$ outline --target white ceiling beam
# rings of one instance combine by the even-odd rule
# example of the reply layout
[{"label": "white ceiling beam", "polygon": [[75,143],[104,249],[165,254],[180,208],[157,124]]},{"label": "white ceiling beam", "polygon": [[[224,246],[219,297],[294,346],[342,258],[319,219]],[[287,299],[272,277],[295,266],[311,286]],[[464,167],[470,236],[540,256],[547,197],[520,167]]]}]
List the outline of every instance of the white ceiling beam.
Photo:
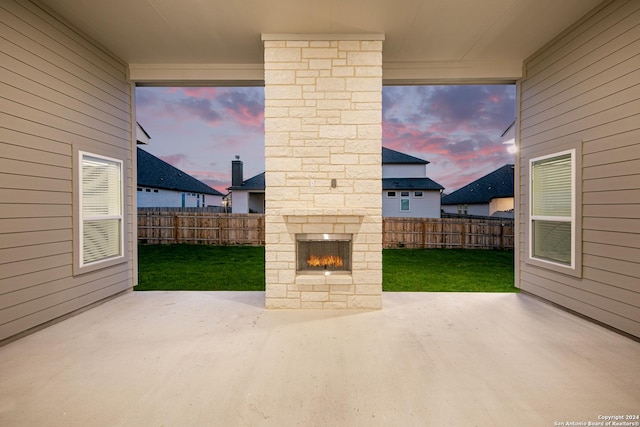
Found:
[{"label": "white ceiling beam", "polygon": [[504,84],[513,83],[522,77],[522,61],[493,61],[489,62],[469,61],[445,61],[398,63],[383,63],[383,84],[388,85],[449,84]]},{"label": "white ceiling beam", "polygon": [[[513,83],[522,77],[522,65],[520,61],[485,62],[463,61],[435,61],[433,62],[397,63],[383,63],[383,84],[388,85],[451,84],[484,84]],[[168,86],[172,85],[189,86],[260,86],[264,84],[264,64],[129,64],[129,76],[132,81],[141,86]]]},{"label": "white ceiling beam", "polygon": [[129,76],[130,80],[141,86],[166,86],[170,85],[181,86],[260,86],[264,84],[264,64],[129,64]]}]

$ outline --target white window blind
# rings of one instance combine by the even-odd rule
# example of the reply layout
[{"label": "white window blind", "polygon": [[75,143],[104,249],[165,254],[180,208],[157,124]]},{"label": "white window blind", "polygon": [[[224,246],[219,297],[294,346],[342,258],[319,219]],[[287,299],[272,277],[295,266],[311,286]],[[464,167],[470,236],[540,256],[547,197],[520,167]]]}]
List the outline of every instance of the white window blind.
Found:
[{"label": "white window blind", "polygon": [[574,163],[575,150],[564,152],[531,160],[530,165],[531,182],[530,189],[530,249],[531,257],[567,266],[574,267],[574,224],[575,184],[574,180],[575,170]]},{"label": "white window blind", "polygon": [[81,266],[121,256],[123,255],[123,222],[122,189],[123,182],[121,161],[86,153],[80,153],[81,169],[80,191],[81,217]]},{"label": "white window blind", "polygon": [[571,165],[571,153],[560,156],[533,162],[532,171],[532,206],[534,215],[545,216],[554,216],[571,217],[572,186]]}]

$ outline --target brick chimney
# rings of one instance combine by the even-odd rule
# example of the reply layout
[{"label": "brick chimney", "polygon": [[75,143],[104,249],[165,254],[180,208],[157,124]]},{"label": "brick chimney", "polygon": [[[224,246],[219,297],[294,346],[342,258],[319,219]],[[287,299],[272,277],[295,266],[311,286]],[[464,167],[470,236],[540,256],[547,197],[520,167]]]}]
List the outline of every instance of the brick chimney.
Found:
[{"label": "brick chimney", "polygon": [[240,159],[240,155],[236,155],[234,160],[232,162],[232,183],[232,187],[241,186],[243,182],[243,163]]}]

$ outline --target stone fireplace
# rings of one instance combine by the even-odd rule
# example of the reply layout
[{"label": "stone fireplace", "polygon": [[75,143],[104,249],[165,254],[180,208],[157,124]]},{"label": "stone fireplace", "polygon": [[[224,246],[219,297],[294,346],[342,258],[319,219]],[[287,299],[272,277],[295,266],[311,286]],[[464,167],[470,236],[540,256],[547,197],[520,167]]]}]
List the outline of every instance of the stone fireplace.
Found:
[{"label": "stone fireplace", "polygon": [[381,136],[382,82],[382,35],[310,35],[264,34],[263,38],[265,63],[265,146],[266,308],[380,309],[382,298]]}]

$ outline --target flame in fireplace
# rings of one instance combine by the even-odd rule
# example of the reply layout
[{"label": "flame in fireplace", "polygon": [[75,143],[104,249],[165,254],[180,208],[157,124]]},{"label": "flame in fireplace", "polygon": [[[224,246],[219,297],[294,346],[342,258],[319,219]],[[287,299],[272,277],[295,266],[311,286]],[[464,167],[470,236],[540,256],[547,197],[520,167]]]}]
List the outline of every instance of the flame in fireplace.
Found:
[{"label": "flame in fireplace", "polygon": [[308,267],[343,267],[343,261],[341,257],[332,255],[320,256],[312,255],[308,258],[307,263]]}]

